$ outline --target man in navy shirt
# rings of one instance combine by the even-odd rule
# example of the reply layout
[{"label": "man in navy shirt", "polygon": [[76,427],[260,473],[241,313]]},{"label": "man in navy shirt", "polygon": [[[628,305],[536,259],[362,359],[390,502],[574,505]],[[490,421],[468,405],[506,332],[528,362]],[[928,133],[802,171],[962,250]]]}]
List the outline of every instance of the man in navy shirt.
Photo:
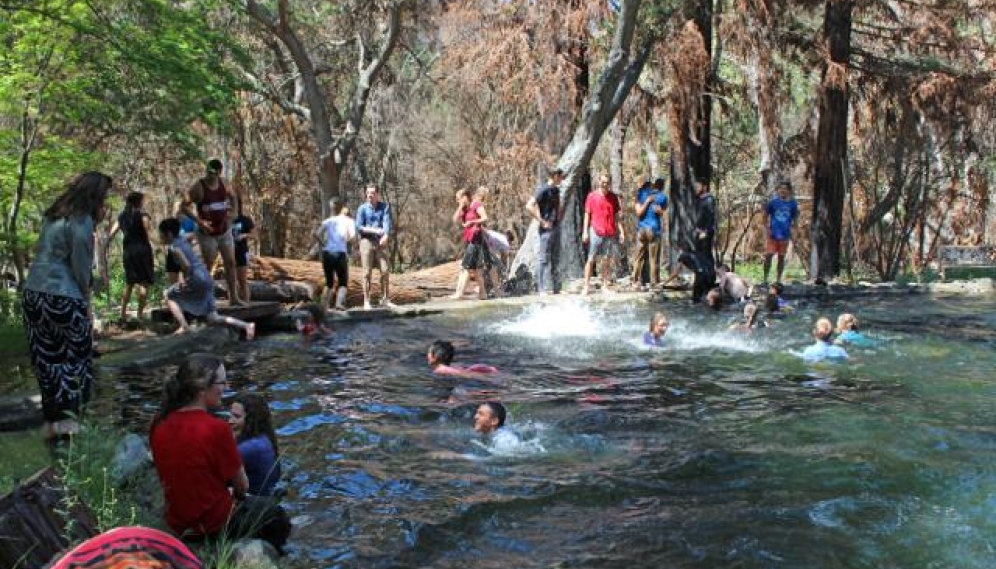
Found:
[{"label": "man in navy shirt", "polygon": [[392,228],[392,220],[389,204],[380,200],[378,186],[369,182],[366,187],[366,201],[358,208],[356,218],[356,233],[359,237],[361,263],[364,275],[362,282],[365,309],[371,309],[370,290],[374,263],[378,265],[381,282],[381,306],[388,307],[396,306],[389,300],[389,269],[387,244]]},{"label": "man in navy shirt", "polygon": [[[541,295],[546,293],[552,288],[555,295],[559,290],[560,285],[557,266],[560,250],[560,225],[564,212],[564,204],[559,187],[564,179],[564,171],[558,168],[553,171],[547,184],[537,190],[534,196],[528,202],[526,208],[529,214],[539,222],[539,232],[538,236],[539,248],[537,258],[536,279],[538,291]],[[550,275],[549,281],[546,275],[549,269]]]},{"label": "man in navy shirt", "polygon": [[768,233],[763,265],[764,281],[767,284],[770,270],[772,257],[777,255],[777,283],[782,281],[786,254],[791,235],[791,228],[799,214],[797,202],[792,196],[791,184],[787,181],[782,181],[777,188],[776,196],[770,200],[765,209],[765,224],[768,228]]}]

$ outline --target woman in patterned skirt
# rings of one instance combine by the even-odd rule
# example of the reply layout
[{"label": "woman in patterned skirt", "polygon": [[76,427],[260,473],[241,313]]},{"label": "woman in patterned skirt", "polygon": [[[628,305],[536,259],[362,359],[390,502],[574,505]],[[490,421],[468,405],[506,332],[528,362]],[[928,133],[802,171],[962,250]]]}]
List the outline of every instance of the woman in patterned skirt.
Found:
[{"label": "woman in patterned skirt", "polygon": [[90,310],[91,276],[94,257],[94,228],[104,218],[106,197],[112,185],[111,177],[98,172],[87,172],[74,179],[66,190],[45,212],[35,257],[25,284],[22,302],[25,328],[32,362],[40,387],[46,439],[72,434],[78,431],[77,419],[90,397],[93,382],[92,353],[93,348],[92,315]]}]

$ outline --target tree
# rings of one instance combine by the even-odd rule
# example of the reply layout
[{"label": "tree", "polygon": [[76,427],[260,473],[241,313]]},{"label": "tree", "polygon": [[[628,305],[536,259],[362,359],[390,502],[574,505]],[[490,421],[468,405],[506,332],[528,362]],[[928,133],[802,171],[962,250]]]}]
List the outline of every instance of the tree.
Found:
[{"label": "tree", "polygon": [[[269,37],[263,40],[271,51],[278,70],[289,59],[295,69],[284,68],[283,73],[268,71],[266,78],[250,71],[249,76],[257,91],[268,96],[284,109],[307,121],[313,140],[319,183],[322,189],[322,213],[327,215],[329,198],[340,196],[342,176],[351,153],[355,149],[372,88],[397,45],[401,24],[402,1],[398,0],[386,2],[361,2],[362,6],[342,5],[330,8],[318,8],[318,13],[328,16],[337,15],[347,21],[341,31],[346,32],[353,27],[353,40],[336,42],[336,47],[351,47],[355,52],[355,75],[350,75],[335,62],[318,60],[319,47],[307,44],[305,38],[312,38],[318,34],[302,33],[303,22],[296,21],[289,0],[277,0],[275,15],[262,3],[251,0],[245,0],[242,5],[250,17]],[[375,41],[369,38],[370,28],[383,28]],[[320,26],[328,23],[320,20],[314,23]],[[345,107],[341,110],[337,101],[342,101]],[[355,16],[351,19],[345,16],[351,13]]]}]

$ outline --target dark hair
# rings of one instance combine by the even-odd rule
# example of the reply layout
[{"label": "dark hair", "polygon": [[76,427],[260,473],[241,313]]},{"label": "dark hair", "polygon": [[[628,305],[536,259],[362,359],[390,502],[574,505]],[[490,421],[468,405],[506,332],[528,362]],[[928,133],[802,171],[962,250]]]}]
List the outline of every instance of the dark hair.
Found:
[{"label": "dark hair", "polygon": [[779,312],[780,308],[778,297],[777,293],[770,293],[766,295],[765,302],[765,309],[770,312],[774,313]]},{"label": "dark hair", "polygon": [[70,182],[66,191],[58,197],[52,205],[44,212],[44,216],[50,220],[60,219],[78,215],[88,215],[96,221],[99,216],[99,210],[104,205],[108,192],[113,184],[111,177],[96,171],[90,171],[79,175]]},{"label": "dark hair", "polygon": [[792,188],[792,185],[790,181],[786,179],[782,179],[784,180],[779,181],[776,187],[776,189],[780,189],[780,188],[784,187],[790,190],[791,192]]},{"label": "dark hair", "polygon": [[666,182],[667,181],[663,178],[656,178],[656,179],[653,184],[655,188],[659,186],[663,188]]},{"label": "dark hair", "polygon": [[330,199],[330,211],[331,215],[339,215],[340,212],[344,204],[344,200],[340,197],[337,196]]},{"label": "dark hair", "polygon": [[144,194],[141,192],[133,191],[128,194],[126,198],[125,213],[130,214],[136,211],[142,207],[144,200]]},{"label": "dark hair", "polygon": [[214,158],[207,162],[207,167],[208,171],[216,172],[220,174],[223,170],[223,166],[222,162],[218,159]]},{"label": "dark hair", "polygon": [[564,170],[561,168],[554,168],[550,173],[550,177],[560,176],[564,176],[565,174]]},{"label": "dark hair", "polygon": [[219,357],[211,354],[201,353],[195,353],[187,356],[179,366],[176,375],[166,380],[163,391],[163,397],[158,411],[153,421],[153,426],[159,424],[171,413],[195,401],[200,393],[208,389],[217,376],[217,371],[223,364],[223,360]]},{"label": "dark hair", "polygon": [[433,358],[447,366],[452,363],[455,352],[453,344],[450,342],[441,340],[437,340],[432,343],[429,352]]},{"label": "dark hair", "polygon": [[721,291],[717,288],[711,288],[706,295],[706,304],[714,310],[718,311],[722,309],[723,301],[723,295]]},{"label": "dark hair", "polygon": [[181,225],[179,219],[170,217],[172,218],[166,218],[161,221],[158,227],[158,231],[162,234],[171,234],[174,238],[179,235]]},{"label": "dark hair", "polygon": [[272,422],[272,416],[268,404],[262,396],[252,393],[245,393],[237,396],[233,402],[242,405],[245,413],[245,424],[238,438],[238,443],[262,435],[269,439],[273,447],[275,455],[279,456],[279,450]]},{"label": "dark hair", "polygon": [[506,420],[507,413],[504,405],[496,401],[489,401],[482,404],[483,406],[487,406],[490,410],[493,416],[498,419],[498,427],[503,427]]}]

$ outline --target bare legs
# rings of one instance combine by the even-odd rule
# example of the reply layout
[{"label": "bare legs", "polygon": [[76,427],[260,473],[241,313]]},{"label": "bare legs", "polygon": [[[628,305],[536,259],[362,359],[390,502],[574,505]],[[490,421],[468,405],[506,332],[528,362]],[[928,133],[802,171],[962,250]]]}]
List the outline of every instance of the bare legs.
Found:
[{"label": "bare legs", "polygon": [[138,305],[137,316],[140,321],[143,318],[148,294],[148,288],[140,284],[126,284],[122,294],[121,309],[121,321],[127,321],[127,310],[130,300],[133,287],[137,289],[137,297]]},{"label": "bare legs", "polygon": [[249,302],[251,297],[250,290],[248,283],[248,267],[237,267],[236,269],[239,297],[242,301]]},{"label": "bare legs", "polygon": [[[252,340],[255,335],[255,323],[247,322],[232,317],[220,315],[216,312],[211,312],[206,317],[207,322],[212,325],[224,325],[241,330],[245,333],[247,340]],[[182,334],[190,332],[190,327],[180,306],[176,301],[171,300],[167,300],[167,304],[174,319],[180,326],[175,334]]]}]

